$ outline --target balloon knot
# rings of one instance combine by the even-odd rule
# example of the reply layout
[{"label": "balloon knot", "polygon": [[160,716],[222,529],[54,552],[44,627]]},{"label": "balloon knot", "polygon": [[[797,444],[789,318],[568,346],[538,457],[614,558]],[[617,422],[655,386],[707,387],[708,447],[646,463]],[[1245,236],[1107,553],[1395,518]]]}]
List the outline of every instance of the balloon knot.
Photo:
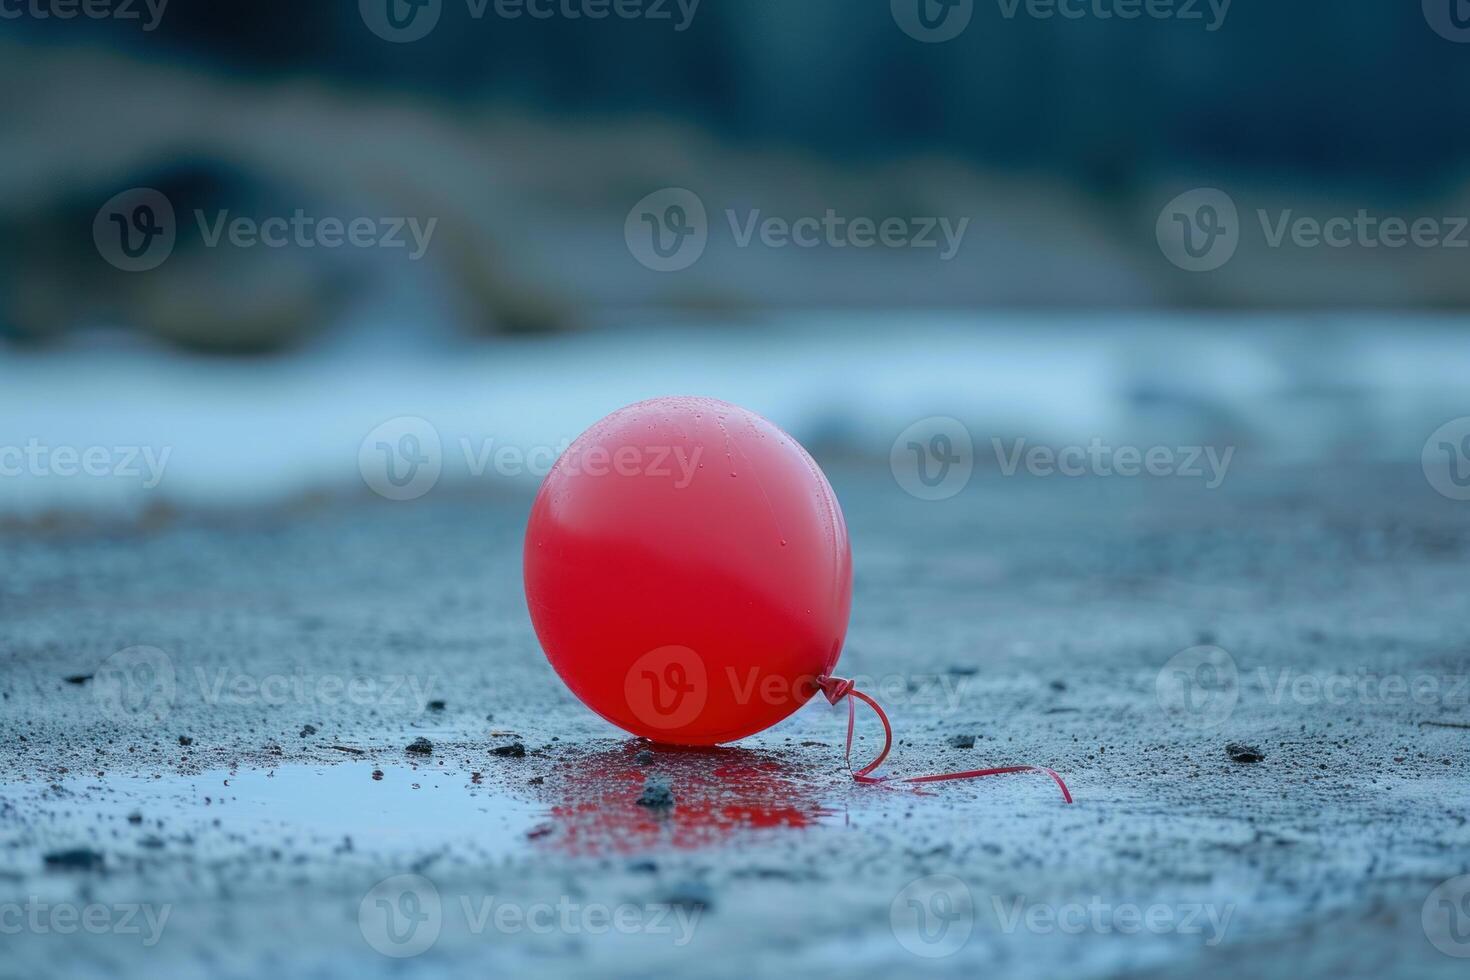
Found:
[{"label": "balloon knot", "polygon": [[818,685],[830,704],[835,705],[848,696],[853,690],[855,686],[855,680],[824,676],[817,679]]}]

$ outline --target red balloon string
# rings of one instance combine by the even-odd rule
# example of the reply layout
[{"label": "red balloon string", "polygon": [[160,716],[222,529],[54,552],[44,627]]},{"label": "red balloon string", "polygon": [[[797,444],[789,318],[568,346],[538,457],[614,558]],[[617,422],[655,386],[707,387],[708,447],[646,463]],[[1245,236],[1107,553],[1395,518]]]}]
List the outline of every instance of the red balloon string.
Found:
[{"label": "red balloon string", "polygon": [[[892,729],[888,718],[879,704],[869,696],[855,689],[855,682],[849,679],[824,677],[816,681],[829,702],[835,706],[846,697],[849,708],[845,760],[854,780],[863,784],[875,784],[893,781],[908,783],[926,783],[977,778],[1023,772],[1042,772],[1050,776],[1060,789],[1065,803],[1073,803],[1073,798],[1061,777],[1049,767],[1023,765],[935,774],[901,778],[872,775],[886,759],[892,747]],[[854,699],[863,701],[875,712],[884,729],[884,746],[875,759],[859,769],[853,770],[851,757],[855,728],[855,708]]]}]

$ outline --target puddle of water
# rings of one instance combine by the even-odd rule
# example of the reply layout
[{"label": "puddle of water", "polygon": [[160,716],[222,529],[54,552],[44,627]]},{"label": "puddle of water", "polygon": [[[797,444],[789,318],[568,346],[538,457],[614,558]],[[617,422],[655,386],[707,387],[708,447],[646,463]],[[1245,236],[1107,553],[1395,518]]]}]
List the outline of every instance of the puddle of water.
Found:
[{"label": "puddle of water", "polygon": [[[917,787],[854,788],[829,773],[821,777],[787,753],[734,748],[680,749],[630,741],[602,750],[561,749],[553,758],[506,767],[490,761],[483,777],[467,769],[366,761],[215,771],[191,775],[71,777],[61,783],[27,782],[0,784],[0,861],[16,861],[23,872],[39,865],[38,852],[83,847],[102,851],[110,861],[186,855],[201,860],[249,859],[289,863],[359,854],[410,862],[425,855],[449,853],[473,860],[496,860],[542,853],[569,856],[631,856],[662,851],[746,847],[800,833],[840,834],[902,824],[907,830],[1004,834],[1024,822],[1023,797],[1050,803],[1051,784],[953,788],[931,800]],[[671,805],[646,805],[649,781],[664,781],[672,798]]]},{"label": "puddle of water", "polygon": [[476,784],[468,772],[344,762],[337,765],[287,765],[268,770],[240,770],[150,777],[112,776],[69,779],[56,784],[16,783],[0,786],[0,800],[11,805],[42,845],[79,846],[102,844],[111,852],[149,854],[184,846],[206,848],[212,857],[234,850],[267,848],[285,853],[330,851],[421,852],[442,845],[465,846],[484,856],[497,857],[523,849],[527,833],[546,817],[547,808]]},{"label": "puddle of water", "polygon": [[[58,783],[28,782],[0,784],[0,840],[11,852],[92,847],[112,857],[147,858],[185,849],[195,858],[261,856],[284,861],[359,852],[379,856],[415,856],[448,848],[484,860],[548,851],[572,856],[629,855],[669,848],[692,850],[726,845],[735,839],[785,833],[841,821],[837,812],[821,802],[808,773],[789,768],[774,755],[737,749],[709,750],[650,749],[645,743],[629,742],[611,750],[566,753],[537,778],[528,766],[512,791],[501,780],[465,770],[375,762],[282,765],[268,770],[221,770],[190,775],[71,777]],[[674,798],[671,807],[639,804],[649,779],[667,781]]]}]

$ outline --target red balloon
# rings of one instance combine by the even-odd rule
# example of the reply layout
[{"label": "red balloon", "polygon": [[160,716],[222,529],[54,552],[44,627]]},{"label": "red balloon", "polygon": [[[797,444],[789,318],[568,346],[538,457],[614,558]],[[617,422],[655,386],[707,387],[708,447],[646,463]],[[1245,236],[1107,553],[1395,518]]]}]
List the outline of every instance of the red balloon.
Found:
[{"label": "red balloon", "polygon": [[524,578],[529,612],[549,662],[576,696],[602,717],[627,731],[664,743],[707,745],[728,742],[764,730],[791,714],[817,692],[816,679],[831,674],[843,647],[851,601],[851,557],[846,527],[837,499],[819,466],[795,440],[758,414],[708,397],[664,397],[625,407],[600,421],[576,440],[548,473],[532,508],[524,549]]}]

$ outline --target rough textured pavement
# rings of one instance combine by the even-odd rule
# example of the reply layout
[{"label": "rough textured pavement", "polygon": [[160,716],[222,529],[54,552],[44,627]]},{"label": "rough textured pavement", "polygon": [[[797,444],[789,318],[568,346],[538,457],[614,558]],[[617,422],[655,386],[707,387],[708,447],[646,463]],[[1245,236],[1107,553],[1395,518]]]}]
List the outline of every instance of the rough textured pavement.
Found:
[{"label": "rough textured pavement", "polygon": [[845,709],[813,704],[765,734],[711,753],[649,749],[610,728],[570,698],[537,649],[521,597],[518,553],[528,497],[434,493],[410,504],[344,497],[259,513],[165,514],[128,528],[63,520],[5,528],[0,698],[0,976],[609,976],[888,975],[921,968],[958,976],[1465,976],[1470,913],[1451,878],[1470,872],[1466,746],[1470,746],[1470,506],[1436,496],[1417,467],[1256,471],[1245,459],[1215,492],[1192,480],[1005,477],[988,471],[947,502],[907,497],[884,468],[829,467],[852,531],[857,572],[853,620],[841,666],[885,702],[900,737],[888,772],[1038,761],[1062,772],[1078,800],[1069,808],[1044,776],[1012,776],[926,788],[853,786],[841,765]]}]

